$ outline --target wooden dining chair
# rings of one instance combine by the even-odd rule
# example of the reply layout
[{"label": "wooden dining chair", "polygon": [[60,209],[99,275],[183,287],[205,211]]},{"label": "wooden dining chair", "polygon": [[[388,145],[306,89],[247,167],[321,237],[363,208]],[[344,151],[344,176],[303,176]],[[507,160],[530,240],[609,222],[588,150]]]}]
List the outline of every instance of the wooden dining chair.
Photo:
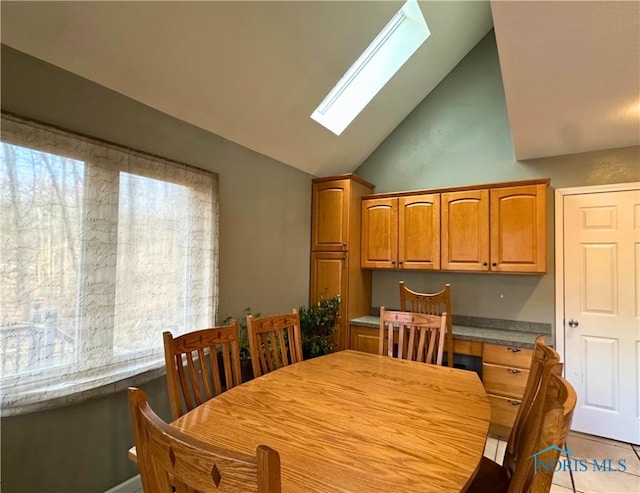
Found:
[{"label": "wooden dining chair", "polygon": [[[576,402],[575,390],[560,376],[562,365],[558,362],[557,353],[546,346],[536,344],[536,349],[547,348],[552,351],[544,351],[544,355],[534,353],[534,360],[531,371],[539,370],[538,376],[528,379],[534,382],[532,391],[528,386],[529,394],[524,407],[519,409],[518,426],[513,428],[502,465],[483,456],[476,476],[467,491],[471,493],[479,493],[489,491],[500,493],[543,493],[549,491],[553,475],[554,465],[566,440]],[[538,460],[543,460],[544,464],[537,465]],[[536,389],[535,383],[537,379],[539,384]]]},{"label": "wooden dining chair", "polygon": [[232,320],[229,325],[209,328],[187,333],[174,338],[168,330],[163,333],[167,381],[172,418],[176,419],[188,411],[226,390],[242,383],[241,378],[239,343],[239,329],[236,321]]},{"label": "wooden dining chair", "polygon": [[144,493],[196,493],[200,492],[243,493],[247,492],[266,493],[281,493],[280,458],[278,452],[264,445],[257,446],[255,456],[242,454],[208,444],[182,432],[166,423],[158,417],[148,404],[145,392],[136,388],[128,388],[129,409],[137,455],[137,460],[143,487]]},{"label": "wooden dining chair", "polygon": [[379,347],[378,354],[383,355],[387,346],[386,352],[388,356],[397,358],[442,365],[444,337],[446,330],[446,313],[438,315],[400,311],[389,311],[381,306],[380,313]]},{"label": "wooden dining chair", "polygon": [[254,377],[258,377],[274,370],[303,360],[301,331],[298,311],[294,308],[292,313],[255,318],[251,315],[247,315],[247,324],[251,359]]},{"label": "wooden dining chair", "polygon": [[490,468],[485,467],[478,472],[467,492],[472,493],[483,493],[489,491],[497,493],[549,493],[555,468],[561,452],[565,451],[565,445],[577,399],[575,390],[565,379],[552,372],[549,378],[543,381],[538,393],[535,397],[531,411],[525,418],[521,436],[515,451],[516,462],[509,462],[501,466],[496,463]]},{"label": "wooden dining chair", "polygon": [[430,314],[435,315],[447,314],[446,331],[447,365],[453,368],[453,345],[452,322],[451,297],[451,288],[450,284],[446,284],[443,290],[436,293],[419,293],[408,288],[403,281],[399,281],[400,301],[400,310],[405,311]]},{"label": "wooden dining chair", "polygon": [[545,344],[545,335],[540,335],[535,340],[528,377],[522,399],[507,442],[503,463],[517,462],[516,452],[519,448],[519,445],[524,426],[527,421],[527,417],[532,410],[534,400],[540,388],[547,379],[549,379],[551,374],[561,375],[563,366],[560,362],[560,355],[552,348]]}]

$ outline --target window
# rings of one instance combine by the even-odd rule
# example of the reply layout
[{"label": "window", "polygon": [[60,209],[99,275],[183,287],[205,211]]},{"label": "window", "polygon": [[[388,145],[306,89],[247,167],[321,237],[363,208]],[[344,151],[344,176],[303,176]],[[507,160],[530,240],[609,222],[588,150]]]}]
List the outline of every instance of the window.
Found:
[{"label": "window", "polygon": [[377,94],[408,60],[430,35],[430,31],[425,20],[417,0],[407,0],[362,54],[347,71],[312,114],[311,118],[338,136],[343,132]]},{"label": "window", "polygon": [[3,415],[11,414],[38,402],[105,385],[163,365],[162,331],[171,330],[174,335],[214,324],[217,304],[217,176],[207,172],[3,115],[0,155],[0,371]]}]

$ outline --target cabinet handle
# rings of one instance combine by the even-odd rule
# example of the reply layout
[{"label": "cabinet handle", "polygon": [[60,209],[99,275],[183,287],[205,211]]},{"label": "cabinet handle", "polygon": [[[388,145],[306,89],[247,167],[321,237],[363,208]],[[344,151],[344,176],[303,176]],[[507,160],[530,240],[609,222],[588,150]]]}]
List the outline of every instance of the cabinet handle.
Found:
[{"label": "cabinet handle", "polygon": [[521,351],[521,349],[516,347],[507,347],[507,350],[514,353],[517,353]]},{"label": "cabinet handle", "polygon": [[515,368],[511,368],[507,370],[512,374],[517,374],[521,372],[521,370]]},{"label": "cabinet handle", "polygon": [[521,403],[520,401],[512,400],[508,400],[509,404],[510,404],[515,407],[515,406],[519,406]]},{"label": "cabinet handle", "polygon": [[403,263],[403,261],[399,261],[399,264],[402,265]]},{"label": "cabinet handle", "polygon": [[486,266],[489,264],[487,262],[482,262],[484,263],[481,265]]},{"label": "cabinet handle", "polygon": [[348,245],[346,243],[342,243],[342,246],[345,247]]},{"label": "cabinet handle", "polygon": [[495,267],[497,266],[497,263],[493,262],[495,263],[492,263],[492,266]]},{"label": "cabinet handle", "polygon": [[392,261],[392,265],[395,265],[397,263],[394,261]]}]

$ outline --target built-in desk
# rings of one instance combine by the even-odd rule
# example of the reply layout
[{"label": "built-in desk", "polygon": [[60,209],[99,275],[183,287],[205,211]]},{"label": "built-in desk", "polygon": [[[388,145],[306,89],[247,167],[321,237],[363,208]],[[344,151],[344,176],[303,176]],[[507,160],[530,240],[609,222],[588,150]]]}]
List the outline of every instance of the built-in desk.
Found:
[{"label": "built-in desk", "polygon": [[[543,334],[547,336],[547,343],[552,344],[551,324],[459,316],[454,315],[452,328],[455,364],[459,359],[474,358],[478,365],[469,365],[469,369],[473,369],[479,372],[490,400],[492,416],[490,434],[507,439],[520,404],[528,376],[532,351],[536,337]],[[379,341],[379,316],[364,316],[350,320],[349,335],[350,349],[377,354]]]}]

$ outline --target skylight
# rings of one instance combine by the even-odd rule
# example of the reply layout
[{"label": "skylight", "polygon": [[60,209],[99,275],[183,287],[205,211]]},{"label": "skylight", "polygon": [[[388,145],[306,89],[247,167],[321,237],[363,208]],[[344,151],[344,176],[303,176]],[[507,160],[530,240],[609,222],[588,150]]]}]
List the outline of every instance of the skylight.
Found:
[{"label": "skylight", "polygon": [[348,70],[313,113],[311,118],[339,136],[373,98],[414,53],[431,34],[416,0],[407,0],[401,9],[397,12],[364,52]]}]

